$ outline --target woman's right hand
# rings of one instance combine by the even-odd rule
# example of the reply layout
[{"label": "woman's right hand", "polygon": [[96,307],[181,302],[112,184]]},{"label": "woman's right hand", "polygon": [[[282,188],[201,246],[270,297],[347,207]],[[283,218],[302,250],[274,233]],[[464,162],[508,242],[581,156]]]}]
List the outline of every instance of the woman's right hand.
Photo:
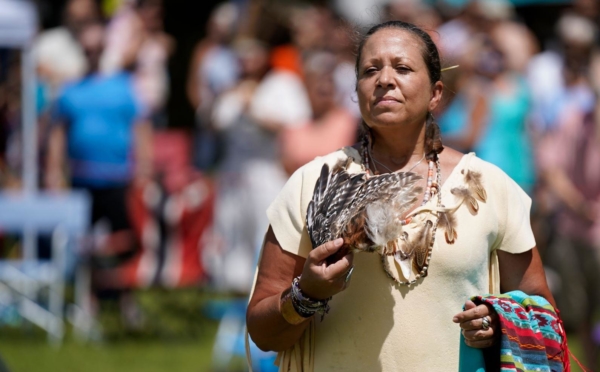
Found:
[{"label": "woman's right hand", "polygon": [[326,259],[333,255],[341,249],[344,242],[342,238],[328,242],[312,250],[308,256],[305,263],[299,285],[304,295],[312,299],[321,300],[326,299],[346,289],[349,283],[346,278],[353,265],[353,253],[348,253],[340,259],[331,264],[327,264]]}]

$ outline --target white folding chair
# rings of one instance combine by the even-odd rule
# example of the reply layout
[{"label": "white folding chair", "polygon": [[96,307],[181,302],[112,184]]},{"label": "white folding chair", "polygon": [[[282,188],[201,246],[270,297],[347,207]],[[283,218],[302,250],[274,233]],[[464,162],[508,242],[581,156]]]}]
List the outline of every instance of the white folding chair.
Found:
[{"label": "white folding chair", "polygon": [[[66,264],[69,244],[76,246],[82,243],[84,235],[89,228],[90,210],[91,204],[88,194],[80,192],[67,192],[63,193],[36,193],[32,194],[0,193],[0,230],[4,232],[22,233],[23,239],[21,258],[0,260],[0,289],[11,296],[0,296],[0,305],[14,305],[21,317],[46,330],[50,341],[60,343],[64,335],[64,297]],[[51,257],[48,261],[37,258],[37,234],[51,234]],[[48,289],[47,307],[39,301],[41,291]],[[86,299],[81,297],[75,299],[79,308],[85,308]],[[76,278],[76,293],[85,293],[85,289],[81,290]]]}]

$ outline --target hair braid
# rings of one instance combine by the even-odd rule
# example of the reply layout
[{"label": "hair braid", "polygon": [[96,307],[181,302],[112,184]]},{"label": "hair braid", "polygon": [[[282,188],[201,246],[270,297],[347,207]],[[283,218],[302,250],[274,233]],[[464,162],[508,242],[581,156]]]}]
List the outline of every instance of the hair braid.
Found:
[{"label": "hair braid", "polygon": [[435,120],[435,118],[430,111],[428,114],[425,131],[425,138],[424,149],[426,156],[427,160],[431,160],[436,161],[438,157],[438,154],[442,152],[444,148],[442,143],[440,127]]}]

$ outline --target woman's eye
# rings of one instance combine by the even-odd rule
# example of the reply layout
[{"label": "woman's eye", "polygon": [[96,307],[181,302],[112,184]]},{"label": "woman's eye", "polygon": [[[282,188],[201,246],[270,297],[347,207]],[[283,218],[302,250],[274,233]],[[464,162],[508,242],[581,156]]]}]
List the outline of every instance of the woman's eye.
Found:
[{"label": "woman's eye", "polygon": [[399,66],[397,66],[396,69],[398,71],[404,72],[408,72],[412,70],[408,67],[403,65]]},{"label": "woman's eye", "polygon": [[374,67],[369,67],[364,70],[364,74],[369,74],[373,73],[378,70]]}]

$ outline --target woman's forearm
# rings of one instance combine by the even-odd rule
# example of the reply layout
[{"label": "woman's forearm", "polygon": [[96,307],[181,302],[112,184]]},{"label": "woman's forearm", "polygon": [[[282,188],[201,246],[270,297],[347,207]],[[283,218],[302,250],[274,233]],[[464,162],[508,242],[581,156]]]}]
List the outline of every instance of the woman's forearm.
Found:
[{"label": "woman's forearm", "polygon": [[[347,286],[348,269],[352,266],[352,254],[348,254],[338,261],[330,265],[326,265],[326,259],[337,252],[342,247],[343,239],[338,239],[324,244],[312,250],[306,258],[284,251],[274,235],[272,228],[269,228],[259,263],[259,269],[253,294],[247,312],[247,328],[257,346],[263,350],[283,351],[289,349],[299,340],[311,321],[310,317],[305,319],[300,314],[318,314],[327,309],[327,299],[344,290]],[[290,292],[293,281],[301,275],[303,282],[299,281],[292,294]]]},{"label": "woman's forearm", "polygon": [[503,293],[515,290],[519,290],[529,295],[539,295],[549,301],[552,306],[556,307],[555,301],[548,287],[544,270],[540,256],[537,247],[533,247],[531,250],[517,254],[513,254],[502,251],[498,251],[498,255],[500,267],[501,289]]},{"label": "woman's forearm", "polygon": [[247,328],[253,340],[260,349],[267,351],[283,351],[288,349],[294,345],[300,338],[310,322],[310,318],[299,324],[293,325],[287,322],[280,311],[280,305],[281,293],[265,298],[253,306],[249,307],[247,314]]},{"label": "woman's forearm", "polygon": [[265,238],[265,243],[259,263],[259,268],[255,288],[247,312],[247,328],[254,342],[263,350],[282,351],[290,348],[298,340],[309,323],[309,319],[299,324],[293,325],[285,319],[280,310],[280,300],[283,294],[289,292],[293,279],[301,274],[305,259],[285,251],[280,246],[271,228],[269,228]]}]

